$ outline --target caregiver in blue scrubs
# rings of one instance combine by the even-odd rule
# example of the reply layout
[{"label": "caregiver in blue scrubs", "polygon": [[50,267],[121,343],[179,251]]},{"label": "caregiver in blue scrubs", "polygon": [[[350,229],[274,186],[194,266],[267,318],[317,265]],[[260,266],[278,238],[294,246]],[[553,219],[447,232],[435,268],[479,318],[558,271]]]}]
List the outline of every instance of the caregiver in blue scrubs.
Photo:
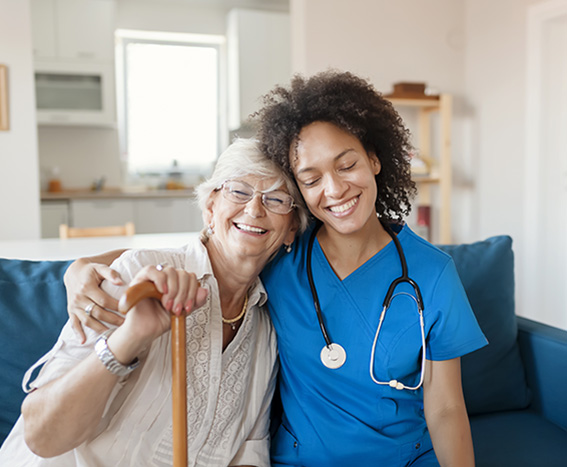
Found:
[{"label": "caregiver in blue scrubs", "polygon": [[[378,94],[369,83],[351,74],[328,71],[306,79],[296,76],[289,88],[276,87],[265,99],[265,105],[259,114],[259,136],[263,152],[294,176],[305,201],[315,220],[310,230],[294,242],[292,252],[282,253],[265,268],[261,276],[268,292],[270,313],[277,333],[281,367],[279,389],[283,413],[271,446],[272,466],[377,466],[381,465],[474,466],[474,453],[461,385],[460,357],[487,344],[478,326],[451,258],[412,232],[400,219],[409,212],[409,200],[416,189],[410,175],[408,134],[392,105]],[[398,285],[372,352],[384,298],[391,283],[402,274],[401,258],[386,227],[393,228],[406,258],[409,275],[419,286],[424,303],[423,343],[414,290],[407,282]],[[311,263],[311,275],[320,303],[322,319],[332,342],[344,347],[344,365],[329,369],[321,359],[326,345],[316,313],[307,270],[308,259]],[[387,384],[393,379],[410,389],[398,389]],[[422,369],[421,351],[425,351],[425,362]],[[311,252],[308,243],[313,234]]]},{"label": "caregiver in blue scrubs", "polygon": [[[280,363],[279,394],[282,406],[271,447],[272,464],[278,466],[342,467],[347,466],[474,466],[474,453],[461,385],[460,357],[487,344],[477,324],[451,258],[413,232],[402,220],[409,212],[416,185],[411,181],[409,135],[393,106],[373,89],[372,84],[351,74],[329,71],[307,78],[295,77],[289,88],[277,87],[265,98],[265,104],[257,116],[260,126],[258,135],[265,154],[294,176],[313,218],[311,228],[294,242],[291,251],[282,250],[260,275],[268,292],[269,310],[277,333]],[[86,321],[83,310],[84,294],[103,306],[112,306],[96,287],[102,276],[110,280],[112,273],[104,266],[74,264],[78,283],[69,290],[71,315],[92,327],[95,318],[110,319],[99,306]],[[423,301],[423,324],[420,320],[413,287],[406,283],[398,284],[376,340],[384,298],[392,282],[402,275],[402,261],[388,228],[399,242],[406,261],[409,276],[419,287]],[[322,320],[331,341],[344,349],[344,354],[328,353],[326,362],[345,360],[335,368],[326,367],[320,355],[328,348],[319,323],[307,271],[308,258],[311,262],[312,282],[319,298]]]}]

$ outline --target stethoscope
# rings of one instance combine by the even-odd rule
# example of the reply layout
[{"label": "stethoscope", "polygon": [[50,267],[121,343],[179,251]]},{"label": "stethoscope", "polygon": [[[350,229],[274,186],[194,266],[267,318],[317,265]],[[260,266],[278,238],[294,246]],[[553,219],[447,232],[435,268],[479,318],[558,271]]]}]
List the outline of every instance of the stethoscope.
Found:
[{"label": "stethoscope", "polygon": [[[388,225],[383,222],[383,226],[394,242],[400,261],[402,269],[402,275],[393,281],[390,285],[383,302],[383,306],[373,343],[371,352],[369,373],[373,382],[379,385],[386,385],[399,390],[405,389],[414,390],[421,388],[424,380],[426,353],[426,346],[423,313],[424,306],[420,289],[416,282],[408,276],[408,267],[402,247],[396,235]],[[407,386],[394,379],[387,382],[378,380],[374,374],[375,350],[378,339],[386,313],[395,297],[402,295],[410,297],[416,303],[420,324],[422,351],[420,378],[418,386]],[[326,344],[321,350],[320,357],[323,364],[330,369],[339,369],[346,361],[346,351],[340,344],[332,342],[326,328],[313,278],[311,261],[313,244],[321,224],[319,224],[313,231],[309,239],[306,263],[308,279],[320,328]],[[397,286],[404,282],[410,284],[414,290],[415,296],[405,292],[394,293]]]}]

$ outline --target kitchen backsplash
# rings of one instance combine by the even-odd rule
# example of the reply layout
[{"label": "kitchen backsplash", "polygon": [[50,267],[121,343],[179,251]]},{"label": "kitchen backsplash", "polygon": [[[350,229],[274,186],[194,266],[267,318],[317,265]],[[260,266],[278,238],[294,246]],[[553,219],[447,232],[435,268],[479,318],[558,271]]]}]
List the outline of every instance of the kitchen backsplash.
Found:
[{"label": "kitchen backsplash", "polygon": [[94,181],[104,176],[106,186],[121,187],[123,177],[119,154],[118,135],[116,129],[104,128],[80,127],[59,127],[39,126],[38,131],[38,138],[39,160],[41,171],[41,189],[46,190],[54,168],[57,168],[63,189],[83,189],[91,186]]}]

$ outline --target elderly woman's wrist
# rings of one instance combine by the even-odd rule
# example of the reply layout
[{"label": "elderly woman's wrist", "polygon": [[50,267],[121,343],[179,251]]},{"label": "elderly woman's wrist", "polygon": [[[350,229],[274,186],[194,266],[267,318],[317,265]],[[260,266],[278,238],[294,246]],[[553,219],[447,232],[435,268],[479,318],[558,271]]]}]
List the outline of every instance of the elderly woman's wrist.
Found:
[{"label": "elderly woman's wrist", "polygon": [[139,361],[137,357],[128,363],[125,364],[118,360],[108,345],[108,337],[114,331],[109,330],[100,335],[95,344],[95,352],[99,360],[109,372],[119,377],[123,377],[127,375],[137,368]]},{"label": "elderly woman's wrist", "polygon": [[107,344],[109,349],[120,364],[128,366],[136,360],[146,346],[145,342],[141,342],[129,336],[127,332],[125,332],[124,325],[118,328],[107,337]]}]

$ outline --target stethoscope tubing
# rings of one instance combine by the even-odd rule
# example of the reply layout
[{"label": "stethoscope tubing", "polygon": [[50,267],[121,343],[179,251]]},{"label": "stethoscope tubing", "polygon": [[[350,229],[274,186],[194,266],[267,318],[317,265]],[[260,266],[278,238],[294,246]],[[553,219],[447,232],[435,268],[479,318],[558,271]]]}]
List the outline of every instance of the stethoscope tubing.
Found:
[{"label": "stethoscope tubing", "polygon": [[[383,303],[382,310],[371,350],[370,367],[370,376],[375,383],[381,385],[388,385],[393,388],[399,389],[417,390],[423,385],[426,361],[426,347],[423,312],[424,308],[422,296],[420,289],[416,282],[409,277],[407,263],[404,253],[398,238],[388,224],[382,222],[382,225],[393,241],[399,257],[402,270],[401,276],[392,281],[385,296]],[[382,327],[386,312],[390,306],[393,298],[398,295],[407,295],[415,301],[418,311],[420,324],[422,347],[421,370],[420,380],[417,386],[411,387],[404,384],[396,380],[385,382],[380,381],[375,378],[373,369],[375,358],[375,350],[379,334]],[[326,348],[330,350],[333,343],[326,328],[317,291],[314,282],[312,270],[312,252],[314,241],[321,224],[319,223],[313,230],[309,239],[307,252],[306,265],[308,280],[310,287],[319,325],[326,345]],[[398,285],[405,282],[409,284],[414,290],[415,296],[405,292],[400,292],[394,295],[395,290]]]},{"label": "stethoscope tubing", "polygon": [[373,382],[379,385],[386,385],[399,390],[403,389],[410,390],[416,390],[420,388],[424,382],[426,358],[426,346],[424,325],[423,310],[420,309],[416,297],[406,292],[400,292],[393,297],[400,295],[406,295],[415,301],[418,311],[420,323],[421,341],[422,345],[421,368],[420,380],[417,385],[413,387],[405,385],[397,380],[394,379],[388,382],[379,381],[374,375],[375,350],[381,328],[388,308],[384,307],[381,313],[378,326],[374,338],[371,353],[369,369],[369,373]]},{"label": "stethoscope tubing", "polygon": [[385,223],[382,223],[383,227],[392,239],[397,251],[399,257],[402,270],[402,275],[396,279],[391,283],[383,302],[383,308],[388,308],[392,300],[395,288],[401,283],[405,282],[411,285],[416,295],[416,302],[420,310],[424,310],[422,295],[419,287],[415,281],[409,277],[407,262],[400,242],[396,235],[393,231],[390,226]]},{"label": "stethoscope tubing", "polygon": [[329,336],[326,328],[321,310],[317,291],[314,282],[312,270],[312,251],[315,237],[322,224],[318,224],[314,229],[309,240],[307,254],[306,266],[308,279],[318,320],[319,325],[327,347],[329,348],[332,342]]}]

